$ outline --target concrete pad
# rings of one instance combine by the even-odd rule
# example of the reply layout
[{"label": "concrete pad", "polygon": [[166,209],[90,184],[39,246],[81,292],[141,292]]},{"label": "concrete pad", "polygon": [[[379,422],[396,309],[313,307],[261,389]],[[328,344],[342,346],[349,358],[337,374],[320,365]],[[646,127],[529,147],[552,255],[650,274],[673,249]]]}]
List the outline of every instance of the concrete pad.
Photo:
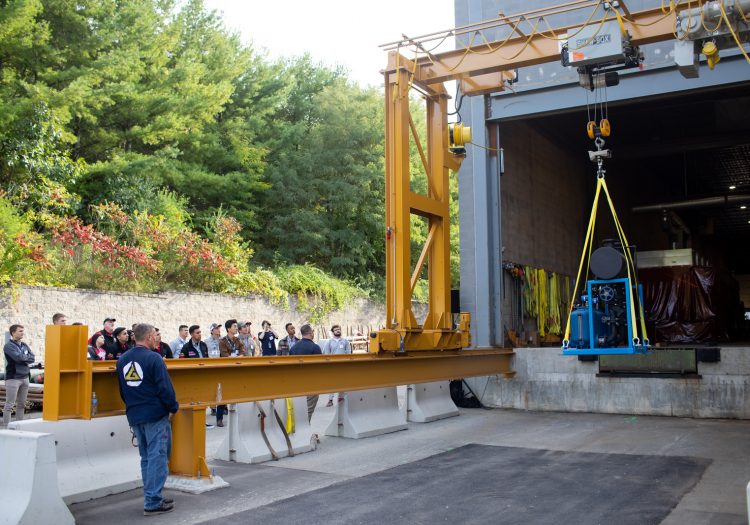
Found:
[{"label": "concrete pad", "polygon": [[296,523],[325,523],[330,525],[398,523],[429,524],[440,522],[484,525],[488,523],[527,524],[555,524],[559,523],[633,525],[660,522],[696,483],[710,461],[694,458],[551,451],[534,449],[477,445],[466,446],[373,474],[350,480],[227,517],[221,521],[228,525],[256,521],[266,525]]},{"label": "concrete pad", "polygon": [[698,362],[698,375],[681,378],[651,377],[596,377],[599,370],[597,362],[581,362],[573,357],[559,356],[560,348],[515,348],[514,364],[515,376],[509,379],[498,376],[491,377],[489,382],[484,378],[471,378],[468,382],[480,396],[483,403],[488,406],[529,410],[612,413],[705,418],[735,418],[750,419],[750,347],[721,347],[721,362],[713,363]]}]

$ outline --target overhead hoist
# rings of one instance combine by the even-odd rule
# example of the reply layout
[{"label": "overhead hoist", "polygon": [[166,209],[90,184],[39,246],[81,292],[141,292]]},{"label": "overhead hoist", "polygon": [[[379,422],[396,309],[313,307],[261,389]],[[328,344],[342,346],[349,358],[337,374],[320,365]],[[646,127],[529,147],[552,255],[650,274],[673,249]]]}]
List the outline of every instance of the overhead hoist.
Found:
[{"label": "overhead hoist", "polygon": [[[611,128],[607,114],[606,94],[599,100],[595,100],[592,121],[590,107],[586,131],[587,135],[594,140],[595,151],[589,151],[589,159],[596,164],[596,188],[566,326],[562,349],[563,355],[633,354],[648,352],[649,344],[645,323],[642,288],[638,283],[635,256],[635,247],[629,243],[616,211],[606,180],[605,160],[612,157],[611,150],[605,148],[605,137],[610,136]],[[600,198],[604,194],[618,238],[604,240],[601,246],[594,251],[596,222]],[[601,120],[596,121],[597,114],[601,115]]]}]

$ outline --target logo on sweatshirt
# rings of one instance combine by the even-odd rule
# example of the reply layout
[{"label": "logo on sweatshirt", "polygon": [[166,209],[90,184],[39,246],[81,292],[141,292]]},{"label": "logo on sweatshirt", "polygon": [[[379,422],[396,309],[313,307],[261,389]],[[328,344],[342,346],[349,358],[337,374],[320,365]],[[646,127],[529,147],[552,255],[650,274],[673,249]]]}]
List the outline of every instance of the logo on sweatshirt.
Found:
[{"label": "logo on sweatshirt", "polygon": [[132,360],[123,367],[123,374],[127,385],[133,387],[137,387],[142,383],[143,379],[143,372],[141,367],[139,363]]}]

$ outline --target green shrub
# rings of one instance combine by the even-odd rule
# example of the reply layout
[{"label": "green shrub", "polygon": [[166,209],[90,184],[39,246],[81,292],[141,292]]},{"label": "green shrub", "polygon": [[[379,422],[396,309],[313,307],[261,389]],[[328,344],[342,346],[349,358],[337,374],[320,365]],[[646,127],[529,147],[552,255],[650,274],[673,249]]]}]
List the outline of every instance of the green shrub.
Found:
[{"label": "green shrub", "polygon": [[308,265],[294,265],[277,269],[276,273],[281,282],[282,287],[291,294],[296,295],[298,302],[298,310],[308,314],[310,322],[320,322],[331,312],[344,307],[354,299],[365,295],[363,291],[342,280],[335,278],[315,267]]}]

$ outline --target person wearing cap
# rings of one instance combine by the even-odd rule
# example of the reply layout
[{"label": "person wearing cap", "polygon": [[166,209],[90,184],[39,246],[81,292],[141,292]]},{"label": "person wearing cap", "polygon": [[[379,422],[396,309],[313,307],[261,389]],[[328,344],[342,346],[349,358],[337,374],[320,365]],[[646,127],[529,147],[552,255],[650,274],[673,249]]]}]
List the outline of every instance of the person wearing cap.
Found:
[{"label": "person wearing cap", "polygon": [[[341,326],[335,323],[330,329],[333,336],[332,338],[326,340],[322,347],[322,353],[331,355],[346,354],[351,354],[352,350],[350,342],[342,336]],[[333,406],[334,393],[330,393],[327,405],[325,406],[329,407]],[[339,403],[343,402],[343,393],[339,393],[338,398]]]},{"label": "person wearing cap", "polygon": [[245,348],[246,355],[251,356],[256,356],[256,344],[253,336],[251,332],[252,327],[252,323],[249,321],[247,321],[241,325],[238,337],[242,343]]},{"label": "person wearing cap", "polygon": [[209,327],[210,336],[205,340],[208,350],[208,357],[220,357],[220,349],[219,347],[221,339],[220,333],[221,329],[221,325],[217,323],[211,323]]},{"label": "person wearing cap", "polygon": [[88,342],[91,344],[93,339],[93,335],[101,334],[104,338],[104,347],[106,354],[110,354],[114,355],[118,350],[118,345],[113,332],[114,324],[117,320],[107,317],[103,323],[103,329],[92,335]]},{"label": "person wearing cap", "polygon": [[172,351],[173,355],[177,355],[181,350],[184,345],[189,339],[189,331],[187,325],[180,325],[178,328],[178,337],[169,344]]},{"label": "person wearing cap", "polygon": [[114,349],[108,348],[105,359],[108,360],[116,360],[130,348],[128,341],[129,341],[129,335],[128,330],[124,327],[118,327],[113,331],[113,335],[116,341]]}]

